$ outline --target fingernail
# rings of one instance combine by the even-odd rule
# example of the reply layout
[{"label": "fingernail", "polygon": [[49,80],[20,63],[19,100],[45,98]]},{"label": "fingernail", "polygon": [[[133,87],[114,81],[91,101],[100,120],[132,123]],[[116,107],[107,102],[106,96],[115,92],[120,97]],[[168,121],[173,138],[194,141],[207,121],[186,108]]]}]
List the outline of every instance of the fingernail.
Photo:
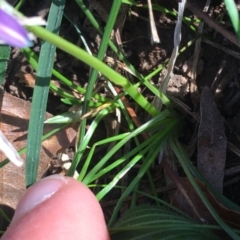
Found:
[{"label": "fingernail", "polygon": [[12,222],[16,221],[18,219],[31,210],[37,206],[53,196],[60,188],[67,184],[68,181],[66,177],[59,175],[52,175],[48,177],[43,179],[42,179],[38,182],[29,188],[24,195],[20,200],[17,206]]}]

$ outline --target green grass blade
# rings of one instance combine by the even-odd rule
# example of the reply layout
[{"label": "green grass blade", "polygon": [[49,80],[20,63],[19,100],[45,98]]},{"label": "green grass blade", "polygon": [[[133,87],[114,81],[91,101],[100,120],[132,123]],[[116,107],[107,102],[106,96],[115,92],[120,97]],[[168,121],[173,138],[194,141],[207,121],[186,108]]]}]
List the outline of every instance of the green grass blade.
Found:
[{"label": "green grass blade", "polygon": [[210,228],[216,229],[216,226],[210,226],[206,225],[198,224],[182,215],[164,207],[159,207],[146,205],[135,207],[127,211],[123,216],[115,225],[112,229],[110,227],[111,239],[159,239],[159,235],[163,239],[204,239],[219,239],[208,230]]},{"label": "green grass blade", "polygon": [[[147,172],[152,163],[156,158],[160,151],[165,145],[166,140],[169,135],[171,135],[171,133],[174,129],[178,122],[178,120],[173,119],[175,120],[169,121],[169,125],[160,133],[162,134],[158,134],[158,139],[155,140],[153,144],[151,144],[151,148],[146,157],[147,160],[148,158],[148,161],[144,162],[137,175],[129,185],[122,195],[121,196],[115,207],[110,220],[108,224],[110,226],[112,225],[116,218],[122,203],[126,198],[135,188],[144,174]],[[103,189],[99,194],[100,196],[103,195]]]},{"label": "green grass blade", "polygon": [[200,188],[197,183],[186,164],[182,154],[183,150],[182,146],[181,145],[176,139],[172,139],[170,142],[170,145],[175,154],[184,170],[184,171],[192,185],[198,195],[204,204],[215,219],[217,222],[222,228],[224,230],[233,238],[231,239],[240,239],[240,236],[235,233],[232,228],[227,225],[221,218],[216,211],[212,206]]},{"label": "green grass blade", "polygon": [[[86,89],[79,86],[75,84],[70,80],[65,77],[57,71],[53,69],[52,70],[52,74],[64,84],[70,88],[75,90],[82,94],[86,93]],[[22,52],[28,61],[35,70],[39,69],[38,68],[38,57],[32,50],[28,48],[24,48],[23,50],[22,48]],[[101,102],[106,102],[110,100],[97,94],[94,94],[93,98]],[[50,84],[50,88],[51,88],[54,90],[53,84]]]},{"label": "green grass blade", "polygon": [[[44,42],[42,46],[40,56],[39,63],[39,67],[37,73],[36,83],[34,89],[33,100],[31,110],[30,120],[29,125],[27,142],[26,165],[26,186],[30,186],[36,181],[37,177],[37,173],[40,153],[42,132],[43,132],[43,126],[45,114],[51,76],[54,60],[56,47],[50,43]],[[56,34],[59,32],[59,28],[61,24],[62,17],[65,4],[65,0],[53,0],[49,14],[47,28],[50,31]]]},{"label": "green grass blade", "polygon": [[149,128],[162,120],[166,120],[171,122],[171,120],[166,118],[170,115],[169,114],[168,110],[165,110],[156,117],[141,126],[132,132],[123,139],[112,148],[105,157],[101,159],[101,161],[97,163],[94,167],[87,175],[84,179],[83,181],[86,185],[87,184],[91,181],[92,176],[94,176],[102,167],[115,152],[119,149],[131,139],[139,134],[144,131],[148,130]]},{"label": "green grass blade", "polygon": [[[176,11],[172,11],[168,9],[157,4],[152,4],[152,9],[158,11],[171,15],[177,17],[177,13]],[[123,3],[130,4],[130,5],[142,8],[148,8],[148,4],[138,4],[136,1],[122,0]],[[190,18],[186,17],[184,17],[183,20],[189,27],[192,31],[197,32],[196,27],[192,24],[190,24],[194,21]],[[200,22],[199,18],[198,20],[197,18],[194,22],[196,23]]]},{"label": "green grass blade", "polygon": [[[147,152],[152,148],[151,144],[149,144],[143,149],[139,150],[137,154],[123,167],[121,168],[120,172],[116,174],[111,182],[97,194],[97,198],[100,199],[102,199],[118,182],[135,164],[142,159]],[[126,160],[128,156],[123,156],[122,158],[116,161],[112,164],[109,166],[105,168],[94,176],[91,180],[97,179],[99,177],[105,173],[102,171],[109,171],[122,163]],[[129,156],[133,155],[133,151],[130,151],[132,152],[128,153]]]},{"label": "green grass blade", "polygon": [[[137,147],[132,150],[110,165],[103,168],[99,168],[97,173],[92,175],[88,176],[91,180],[88,182],[92,182],[99,178],[105,174],[118,166],[123,163],[132,156],[134,158],[125,166],[122,169],[119,173],[115,175],[114,180],[114,184],[110,183],[109,182],[108,188],[106,192],[108,192],[112,187],[116,185],[117,182],[115,180],[117,180],[117,181],[122,177],[121,174],[122,170],[123,171],[125,175],[127,171],[140,160],[151,147],[152,141],[153,143],[155,138],[156,140],[156,136],[152,136]],[[109,157],[108,152],[105,156],[106,159],[111,159],[111,154]],[[99,196],[100,199],[104,196]],[[129,134],[125,136],[126,138]]]},{"label": "green grass blade", "polygon": [[236,4],[234,0],[224,0],[226,7],[227,10],[233,26],[236,33],[238,37],[238,40],[240,40],[240,22],[238,10]]},{"label": "green grass blade", "polygon": [[87,43],[87,42],[84,37],[81,31],[78,27],[77,24],[76,24],[69,18],[67,14],[64,14],[64,16],[74,27],[77,33],[78,33],[81,40],[87,52],[91,55],[92,55],[92,52]]},{"label": "green grass blade", "polygon": [[[81,144],[78,149],[74,158],[71,166],[68,172],[68,176],[73,176],[74,173],[80,161],[83,154],[86,149],[91,138],[99,123],[102,119],[104,117],[108,114],[111,108],[111,106],[108,108],[106,108],[102,110],[98,113],[96,117],[91,124],[86,134],[85,134]],[[85,173],[82,170],[79,175],[78,180],[81,180]],[[114,107],[113,105],[112,107]]]},{"label": "green grass blade", "polygon": [[9,59],[11,50],[11,47],[6,45],[0,45],[0,85],[2,85],[5,78],[7,66],[7,63]]},{"label": "green grass blade", "polygon": [[92,67],[95,68],[108,78],[111,81],[117,85],[120,85],[124,90],[126,92],[146,111],[151,115],[155,116],[159,114],[159,111],[142,96],[137,90],[126,78],[122,76],[118,73],[96,58],[90,55],[85,51],[78,47],[72,44],[60,37],[40,27],[36,26],[30,26],[26,28],[37,36],[55,45],[59,48],[68,53]]},{"label": "green grass blade", "polygon": [[226,206],[227,208],[238,211],[240,212],[240,206],[239,206],[231,201],[223,195],[220,193],[208,183],[204,177],[198,172],[196,168],[192,163],[188,157],[188,156],[185,150],[182,147],[180,148],[181,152],[181,156],[185,161],[186,166],[187,166],[195,178],[197,178],[205,184],[211,191],[219,202]]},{"label": "green grass blade", "polygon": [[118,135],[102,140],[97,142],[92,146],[90,151],[86,159],[79,175],[79,180],[82,180],[85,175],[87,171],[89,166],[92,159],[92,157],[97,146],[98,146],[113,142],[120,140],[127,136],[130,133],[125,133],[123,134]]},{"label": "green grass blade", "polygon": [[[108,41],[109,46],[118,57],[118,58],[124,62],[135,75],[139,80],[142,79],[142,76],[134,67],[128,60],[111,40],[110,38]],[[86,5],[84,4],[82,0],[76,0],[77,3],[82,10],[85,14],[88,19],[91,23],[93,27],[97,30],[100,35],[103,35],[103,31],[93,15],[88,9]]]},{"label": "green grass blade", "polygon": [[[163,94],[146,79],[134,68],[128,60],[110,39],[108,43],[110,45],[109,46],[118,57],[121,61],[122,60],[135,75],[140,81],[140,83],[145,85],[148,89],[154,93],[154,95],[158,96],[162,101],[165,105],[170,105],[170,102],[167,97]],[[80,0],[76,0],[80,7],[96,30],[98,31],[100,35],[103,35],[103,32],[100,27],[98,23],[95,19],[91,12],[87,9],[86,5]]]},{"label": "green grass blade", "polygon": [[[101,61],[102,61],[103,58],[106,52],[108,45],[108,40],[110,39],[112,30],[114,26],[117,16],[117,12],[118,14],[121,5],[121,1],[113,1],[111,9],[109,16],[100,46],[99,51],[97,55],[97,59]],[[87,88],[86,93],[84,99],[82,110],[82,114],[85,114],[87,111],[91,97],[92,97],[94,86],[96,82],[99,73],[97,69],[93,69],[89,79]],[[79,138],[79,142],[77,144],[78,148],[80,144],[81,144],[85,134],[86,124],[86,120],[87,119],[83,120],[81,125],[80,132],[81,134]],[[78,161],[77,158],[76,161]]]},{"label": "green grass blade", "polygon": [[[176,208],[170,204],[159,198],[145,192],[139,190],[135,190],[134,188],[133,192],[135,192],[148,198],[157,202],[161,205],[167,207],[165,208],[171,209],[177,213],[178,213],[184,216],[186,219],[193,220],[192,218],[185,213],[180,210]],[[107,184],[89,184],[88,187],[90,188],[94,188],[98,187],[103,188],[107,186]],[[122,186],[116,185],[115,188],[123,190],[126,190],[127,188],[126,186]],[[218,226],[216,226],[217,229],[222,229]],[[239,231],[240,233],[240,230]]]},{"label": "green grass blade", "polygon": [[0,214],[9,224],[11,221],[11,220],[5,213],[0,206]]},{"label": "green grass blade", "polygon": [[20,9],[25,2],[25,0],[20,0],[17,4],[15,8],[18,9]]}]

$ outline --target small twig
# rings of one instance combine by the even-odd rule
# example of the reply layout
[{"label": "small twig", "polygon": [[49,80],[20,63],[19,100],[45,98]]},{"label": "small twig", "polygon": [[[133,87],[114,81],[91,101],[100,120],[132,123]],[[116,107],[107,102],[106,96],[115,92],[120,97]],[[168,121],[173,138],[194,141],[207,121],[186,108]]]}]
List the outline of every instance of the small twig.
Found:
[{"label": "small twig", "polygon": [[[138,15],[140,14],[132,10],[130,11],[131,15],[132,15],[136,17],[145,21],[150,22],[150,19],[146,17],[144,17],[140,15]],[[155,22],[155,24],[158,28],[169,29],[173,29],[173,27],[163,26],[157,22]]]},{"label": "small twig", "polygon": [[225,170],[224,174],[225,178],[227,176],[237,175],[236,174],[240,173],[240,166],[236,166],[229,168]]},{"label": "small twig", "polygon": [[[177,23],[175,27],[174,34],[174,49],[173,49],[171,57],[168,64],[167,74],[165,75],[159,90],[164,94],[166,93],[168,85],[169,82],[174,68],[175,63],[178,53],[181,40],[181,32],[182,20],[186,2],[186,0],[181,0],[183,1],[178,4],[178,18]],[[159,111],[161,111],[163,102],[156,96],[155,96],[152,102],[152,105],[156,107]]]},{"label": "small twig", "polygon": [[212,40],[206,39],[202,39],[202,41],[218,49],[220,49],[220,50],[225,52],[230,55],[238,59],[240,59],[240,53],[232,50],[228,48],[224,47],[221,45],[211,41]]},{"label": "small twig", "polygon": [[206,14],[190,1],[189,0],[186,4],[186,7],[191,11],[198,17],[200,18],[212,28],[222,35],[238,47],[240,47],[240,43],[235,35],[220,25],[213,19]]},{"label": "small twig", "polygon": [[226,60],[223,60],[221,63],[220,67],[217,73],[211,86],[211,90],[213,95],[217,94],[216,93],[216,91],[219,85],[220,81],[220,76],[224,67],[226,66]]},{"label": "small twig", "polygon": [[230,142],[228,140],[227,147],[230,151],[234,153],[238,156],[240,157],[240,149]]},{"label": "small twig", "polygon": [[226,187],[230,185],[232,185],[238,182],[239,182],[240,178],[240,176],[237,176],[233,178],[225,182],[224,182],[223,186]]},{"label": "small twig", "polygon": [[179,99],[169,94],[168,97],[169,99],[183,110],[191,116],[198,122],[200,121],[200,117],[198,113],[197,115],[197,113],[192,111],[191,108]]},{"label": "small twig", "polygon": [[[201,49],[201,38],[200,38],[196,40],[194,52],[193,64],[191,74],[191,93],[197,94],[197,86],[196,82],[197,74],[197,66],[200,53]],[[208,12],[209,7],[211,0],[207,0],[207,1],[203,10],[204,13]],[[203,30],[204,24],[204,22],[201,22],[199,25],[198,29],[198,33],[201,34]]]},{"label": "small twig", "polygon": [[126,18],[128,10],[129,9],[128,5],[123,4],[120,9],[118,15],[115,25],[115,36],[117,44],[121,49],[122,47],[122,38],[121,40],[122,31]]},{"label": "small twig", "polygon": [[151,37],[151,43],[153,44],[160,43],[160,40],[157,32],[157,28],[156,27],[154,18],[153,13],[151,0],[148,0],[148,4],[149,14],[150,21]]}]

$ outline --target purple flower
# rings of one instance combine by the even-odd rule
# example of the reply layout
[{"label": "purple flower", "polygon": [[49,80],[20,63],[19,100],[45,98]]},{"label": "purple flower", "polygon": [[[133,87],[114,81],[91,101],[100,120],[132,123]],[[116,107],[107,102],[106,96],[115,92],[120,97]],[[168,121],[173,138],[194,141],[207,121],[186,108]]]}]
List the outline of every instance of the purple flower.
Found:
[{"label": "purple flower", "polygon": [[1,9],[0,10],[0,43],[8,44],[9,45],[15,47],[21,48],[26,47],[31,45],[31,42],[29,38],[27,30],[20,24],[16,18],[10,15]]}]

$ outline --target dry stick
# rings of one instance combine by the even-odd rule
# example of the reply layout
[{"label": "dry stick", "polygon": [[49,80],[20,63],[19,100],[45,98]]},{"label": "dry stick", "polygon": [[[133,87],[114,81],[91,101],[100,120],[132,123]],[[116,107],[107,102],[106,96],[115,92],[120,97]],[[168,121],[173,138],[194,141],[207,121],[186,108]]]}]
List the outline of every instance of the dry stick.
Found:
[{"label": "dry stick", "polygon": [[151,0],[148,0],[149,17],[150,21],[151,37],[151,43],[153,44],[160,43],[160,40],[158,35],[157,30],[154,19],[153,13]]},{"label": "dry stick", "polygon": [[232,178],[229,180],[224,182],[223,186],[226,187],[228,186],[236,183],[239,182],[240,178],[240,176],[235,176],[237,177]]},{"label": "dry stick", "polygon": [[223,60],[220,65],[220,67],[217,73],[211,86],[211,91],[214,97],[214,95],[215,95],[220,82],[221,81],[220,76],[223,70],[223,69],[226,65],[226,60]]},{"label": "dry stick", "polygon": [[240,157],[240,149],[236,146],[230,142],[228,141],[227,145],[228,149],[234,153],[238,156]]},{"label": "dry stick", "polygon": [[224,174],[225,178],[227,176],[237,175],[236,174],[240,173],[240,166],[236,166],[229,168],[225,170]]},{"label": "dry stick", "polygon": [[240,59],[240,53],[232,50],[228,48],[224,47],[223,46],[212,41],[208,39],[202,39],[202,41],[216,48],[221,50],[222,51],[223,51],[232,56],[238,59]]},{"label": "dry stick", "polygon": [[115,35],[116,41],[120,49],[123,50],[122,47],[123,44],[122,43],[121,36],[123,27],[125,22],[129,7],[128,5],[123,4],[120,9],[118,15],[115,25]]},{"label": "dry stick", "polygon": [[[150,22],[150,19],[146,17],[144,17],[140,15],[138,15],[140,14],[132,10],[130,11],[131,15],[132,15],[139,18],[140,19],[144,20],[145,21]],[[154,22],[155,24],[158,28],[167,29],[173,29],[173,27],[162,26],[160,23],[156,22]],[[146,36],[145,38],[147,38]]]},{"label": "dry stick", "polygon": [[[168,64],[167,73],[162,81],[161,85],[159,89],[163,94],[166,94],[167,89],[173,70],[177,56],[181,39],[181,32],[182,20],[186,2],[188,0],[182,0],[182,2],[178,3],[178,17],[174,32],[174,48],[172,52],[171,57]],[[163,103],[162,102],[159,98],[160,97],[155,96],[152,102],[152,105],[160,111],[161,111]],[[148,117],[149,118],[150,118],[149,114]]]},{"label": "dry stick", "polygon": [[191,11],[197,16],[200,18],[212,28],[222,35],[238,47],[240,47],[240,43],[235,35],[230,32],[221,26],[213,19],[206,14],[201,11],[197,6],[190,1],[189,0],[186,4],[186,7]]},{"label": "dry stick", "polygon": [[[201,38],[198,38],[195,44],[194,54],[192,70],[191,77],[191,93],[194,94],[198,95],[197,92],[196,78],[197,76],[197,66],[200,53],[201,49]],[[208,12],[209,6],[211,2],[211,0],[207,0],[206,4],[203,10],[204,13]],[[202,21],[199,25],[198,29],[198,33],[201,34],[203,30],[204,24]]]}]

